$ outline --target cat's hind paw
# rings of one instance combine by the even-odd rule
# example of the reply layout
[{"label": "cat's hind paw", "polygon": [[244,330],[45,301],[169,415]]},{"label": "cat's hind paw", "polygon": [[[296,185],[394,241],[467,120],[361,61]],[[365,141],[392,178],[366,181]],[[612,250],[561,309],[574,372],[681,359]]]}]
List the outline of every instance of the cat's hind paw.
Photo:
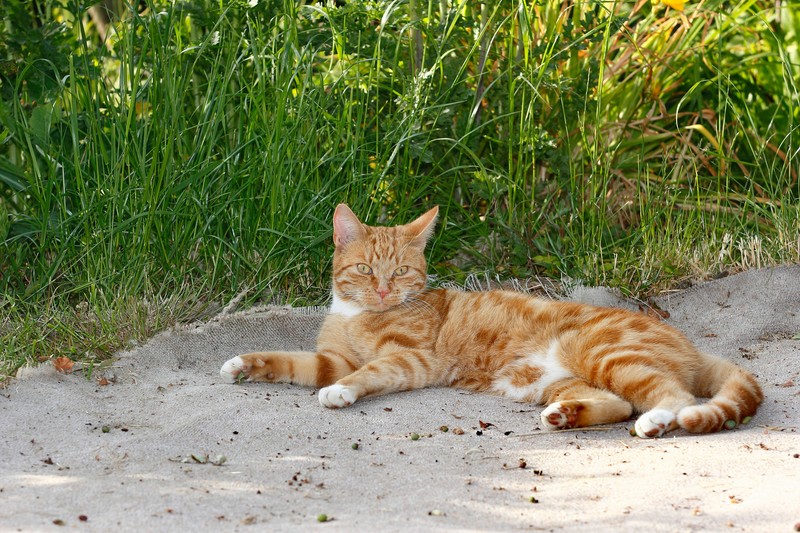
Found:
[{"label": "cat's hind paw", "polygon": [[635,430],[638,437],[643,438],[655,438],[663,436],[666,432],[676,428],[676,417],[674,413],[665,409],[660,409],[656,408],[642,414],[637,420],[635,424]]},{"label": "cat's hind paw", "polygon": [[235,383],[244,379],[248,378],[250,367],[241,357],[237,356],[231,359],[230,359],[224,363],[220,370],[220,374],[223,380],[229,383]]},{"label": "cat's hind paw", "polygon": [[334,384],[319,390],[319,401],[322,406],[330,408],[339,408],[348,406],[355,402],[357,398],[354,391],[342,385]]},{"label": "cat's hind paw", "polygon": [[546,429],[554,430],[570,428],[574,427],[577,420],[577,409],[561,402],[553,402],[541,412],[541,419]]}]

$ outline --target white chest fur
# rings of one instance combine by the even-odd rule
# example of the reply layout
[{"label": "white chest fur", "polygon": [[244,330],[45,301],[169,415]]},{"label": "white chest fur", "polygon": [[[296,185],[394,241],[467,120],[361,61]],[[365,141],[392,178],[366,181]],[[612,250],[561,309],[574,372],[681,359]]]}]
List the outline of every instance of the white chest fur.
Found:
[{"label": "white chest fur", "polygon": [[334,292],[333,295],[333,300],[329,312],[332,314],[337,314],[347,318],[355,317],[362,312],[361,308],[353,304],[343,300]]}]

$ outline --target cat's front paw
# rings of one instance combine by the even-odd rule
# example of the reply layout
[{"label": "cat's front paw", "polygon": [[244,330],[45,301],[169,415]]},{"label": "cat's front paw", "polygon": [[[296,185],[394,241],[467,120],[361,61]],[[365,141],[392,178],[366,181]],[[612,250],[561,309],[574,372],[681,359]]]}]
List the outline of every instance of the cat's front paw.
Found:
[{"label": "cat's front paw", "polygon": [[575,426],[577,419],[578,410],[568,404],[560,402],[554,402],[542,411],[541,416],[542,422],[547,429],[554,430],[571,428]]},{"label": "cat's front paw", "polygon": [[336,384],[320,389],[319,394],[319,400],[322,406],[330,408],[339,408],[348,406],[355,402],[357,398],[354,391],[342,385]]},{"label": "cat's front paw", "polygon": [[225,362],[220,370],[220,374],[223,380],[229,383],[233,383],[248,378],[251,365],[247,364],[241,357],[237,356]]},{"label": "cat's front paw", "polygon": [[676,415],[670,411],[663,409],[653,409],[646,412],[639,417],[635,424],[635,430],[638,437],[643,438],[655,438],[663,436],[666,432],[676,428]]}]

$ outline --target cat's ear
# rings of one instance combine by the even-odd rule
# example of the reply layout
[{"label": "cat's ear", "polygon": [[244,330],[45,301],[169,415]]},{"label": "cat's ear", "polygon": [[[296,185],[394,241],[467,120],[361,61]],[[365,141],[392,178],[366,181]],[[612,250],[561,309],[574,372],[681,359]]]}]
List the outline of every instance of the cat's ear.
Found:
[{"label": "cat's ear", "polygon": [[333,235],[335,246],[340,247],[365,236],[366,232],[363,225],[349,207],[344,204],[339,204],[335,210],[333,218]]},{"label": "cat's ear", "polygon": [[411,244],[420,248],[424,248],[434,231],[439,209],[437,205],[415,220],[405,226],[407,233],[413,236]]}]

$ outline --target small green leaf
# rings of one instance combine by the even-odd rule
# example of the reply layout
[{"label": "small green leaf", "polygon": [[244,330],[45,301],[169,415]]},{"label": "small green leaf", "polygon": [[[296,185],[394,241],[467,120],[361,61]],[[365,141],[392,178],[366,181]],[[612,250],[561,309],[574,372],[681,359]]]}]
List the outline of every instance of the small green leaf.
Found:
[{"label": "small green leaf", "polygon": [[13,190],[18,191],[22,191],[26,189],[25,180],[26,180],[24,172],[17,166],[13,164],[0,155],[0,182],[4,183]]},{"label": "small green leaf", "polygon": [[49,144],[50,134],[50,129],[52,120],[53,110],[52,106],[48,105],[42,105],[37,107],[33,110],[30,122],[31,132],[33,136],[41,146],[46,146]]}]

